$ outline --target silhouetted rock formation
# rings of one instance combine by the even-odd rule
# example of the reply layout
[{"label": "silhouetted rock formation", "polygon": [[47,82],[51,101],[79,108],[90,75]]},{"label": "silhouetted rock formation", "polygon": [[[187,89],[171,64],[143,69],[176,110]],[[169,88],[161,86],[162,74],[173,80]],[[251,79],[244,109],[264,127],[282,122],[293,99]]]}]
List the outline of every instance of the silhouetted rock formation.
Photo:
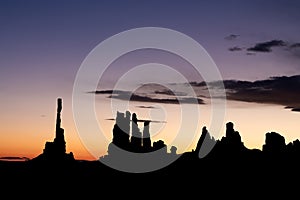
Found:
[{"label": "silhouetted rock formation", "polygon": [[150,121],[145,121],[144,124],[143,137],[142,144],[144,151],[151,151],[151,145],[150,130],[149,131],[150,125]]},{"label": "silhouetted rock formation", "polygon": [[297,139],[292,142],[288,143],[286,148],[287,152],[291,154],[292,155],[298,155],[299,157],[300,153],[300,143],[299,139]]},{"label": "silhouetted rock formation", "polygon": [[231,121],[226,124],[226,134],[219,140],[215,141],[209,134],[206,128],[207,127],[203,127],[202,132],[202,134],[197,144],[196,150],[195,151],[197,155],[201,158],[206,157],[216,159],[222,158],[223,159],[235,159],[244,155],[248,150],[244,145],[241,139],[239,132],[234,130],[234,125]]},{"label": "silhouetted rock formation", "polygon": [[200,148],[202,147],[204,140],[206,137],[208,133],[208,132],[205,125],[202,129],[202,133],[199,140],[198,141],[196,148],[196,152],[199,153],[200,152]]},{"label": "silhouetted rock formation", "polygon": [[[138,126],[139,121],[135,112],[132,114],[131,123],[130,127],[130,119],[131,113],[128,111],[126,111],[126,116],[122,112],[117,112],[116,122],[113,129],[113,138],[111,143],[108,148],[108,155],[118,151],[117,149],[119,148],[126,151],[138,153],[144,153],[154,151],[166,147],[166,146],[162,140],[153,143],[153,147],[151,143],[150,130],[149,132],[150,126],[150,120],[139,120],[144,122],[143,135]],[[112,144],[116,145],[115,149]]]},{"label": "silhouetted rock formation", "polygon": [[300,141],[297,139],[290,143],[286,144],[285,139],[283,136],[278,133],[274,132],[268,132],[270,133],[266,133],[265,143],[263,146],[263,151],[265,158],[271,159],[274,160],[283,160],[283,158],[286,162],[289,158],[289,162],[296,162],[300,161]]},{"label": "silhouetted rock formation", "polygon": [[210,136],[210,135],[205,125],[202,129],[202,133],[199,140],[198,141],[195,152],[197,156],[201,158],[206,156],[211,150],[214,146],[216,142],[214,138]]},{"label": "silhouetted rock formation", "polygon": [[130,123],[131,112],[126,112],[126,116],[125,117],[124,113],[118,112],[117,111],[116,122],[113,129],[113,138],[112,143],[118,147],[124,150],[129,150],[129,143]]},{"label": "silhouetted rock formation", "polygon": [[172,146],[170,149],[170,154],[173,156],[177,155],[177,147],[176,146]]},{"label": "silhouetted rock formation", "polygon": [[66,143],[64,137],[64,130],[61,126],[61,119],[62,103],[62,99],[58,98],[57,101],[57,107],[56,128],[56,132],[55,137],[53,142],[46,141],[45,148],[44,147],[43,153],[35,158],[31,160],[35,161],[45,161],[58,162],[73,161],[75,160],[72,152],[68,153],[66,153]]},{"label": "silhouetted rock formation", "polygon": [[156,151],[162,149],[163,149],[162,153],[163,151],[166,155],[167,151],[167,145],[163,142],[165,141],[159,140],[157,142],[156,140],[153,144],[153,150]]},{"label": "silhouetted rock formation", "polygon": [[[108,146],[107,155],[100,157],[104,162],[76,162],[72,153],[66,153],[66,144],[64,136],[64,130],[61,126],[62,99],[57,99],[57,111],[55,135],[53,142],[46,142],[45,147],[42,154],[30,161],[40,161],[36,163],[47,163],[42,170],[48,169],[53,170],[52,166],[57,166],[58,173],[54,170],[53,174],[59,178],[62,173],[70,173],[75,172],[84,178],[86,174],[102,176],[106,172],[110,175],[115,173],[120,174],[124,172],[112,169],[125,165],[124,170],[138,169],[142,173],[144,168],[134,168],[138,165],[146,168],[152,164],[164,162],[170,164],[152,174],[168,174],[177,175],[182,172],[184,177],[189,177],[197,173],[203,179],[203,172],[207,172],[212,167],[216,167],[221,166],[225,168],[226,173],[222,174],[223,178],[231,178],[238,168],[255,167],[259,172],[261,166],[263,170],[276,166],[276,170],[288,163],[294,169],[298,169],[299,165],[297,164],[300,158],[300,142],[298,139],[286,145],[284,137],[275,132],[266,133],[266,138],[262,150],[246,148],[243,143],[239,132],[235,130],[232,122],[227,122],[225,135],[219,140],[215,140],[210,134],[205,125],[202,129],[202,133],[198,141],[195,151],[177,154],[177,149],[174,145],[170,149],[170,153],[167,152],[167,146],[162,139],[151,143],[150,124],[151,120],[139,120],[135,113],[131,114],[128,110],[126,113],[117,112],[116,121],[112,131],[113,136],[112,141]],[[66,165],[63,171],[61,165],[48,165],[48,163],[77,163],[73,165]],[[139,121],[144,123],[143,132],[141,132],[138,126]],[[114,167],[110,168],[100,163],[107,164]],[[39,167],[30,169],[36,170],[42,165],[32,165]],[[84,173],[79,170],[85,169]],[[91,166],[93,171],[89,171]],[[271,177],[274,175],[270,173]]]},{"label": "silhouetted rock formation", "polygon": [[[129,156],[124,152],[137,153],[148,153],[158,151],[155,155],[158,156],[168,156],[167,150],[167,146],[163,140],[156,141],[151,144],[150,127],[150,120],[138,120],[136,113],[132,113],[131,123],[130,127],[130,119],[131,113],[128,111],[126,111],[126,116],[122,112],[117,112],[116,122],[113,129],[113,137],[112,141],[108,146],[108,154],[99,158],[100,160],[115,159],[122,157],[123,160],[125,155]],[[138,126],[138,122],[144,122],[143,132],[142,134]],[[176,153],[177,147],[175,150],[173,146],[172,153],[173,157],[178,155]]]},{"label": "silhouetted rock formation", "polygon": [[263,146],[263,150],[265,153],[276,154],[280,153],[284,153],[286,149],[285,138],[281,135],[279,133],[273,132],[269,132],[271,133],[266,133],[265,138],[265,144]]},{"label": "silhouetted rock formation", "polygon": [[241,149],[245,148],[243,142],[241,141],[241,137],[239,133],[239,132],[234,130],[234,124],[232,122],[228,122],[226,125],[226,137],[223,137],[221,141],[226,145],[228,145],[228,147],[234,151],[241,150]]},{"label": "silhouetted rock formation", "polygon": [[132,121],[131,125],[132,123],[131,129],[132,127],[132,133],[130,142],[131,144],[131,151],[134,152],[141,152],[142,150],[142,134],[139,129],[138,126],[137,122],[138,120],[136,114],[137,113],[133,113],[132,117]]},{"label": "silhouetted rock formation", "polygon": [[[248,164],[252,164],[254,163],[264,165],[274,163],[270,161],[280,162],[279,163],[283,164],[287,162],[291,163],[300,162],[300,142],[298,139],[286,145],[284,137],[278,133],[274,132],[270,132],[266,133],[265,142],[261,150],[257,149],[249,149],[245,147],[241,139],[239,132],[234,130],[234,125],[231,121],[226,124],[226,134],[219,140],[213,143],[214,139],[210,137],[206,127],[203,127],[201,136],[197,144],[196,150],[194,155],[197,155],[197,157],[192,158],[192,155],[186,154],[184,158],[189,157],[189,159],[195,159],[203,158],[207,160],[208,159],[215,162],[221,161],[236,162],[244,162]],[[210,152],[204,146],[210,144]],[[205,152],[208,152],[207,157]]]},{"label": "silhouetted rock formation", "polygon": [[[198,187],[193,190],[201,188],[201,192],[205,192],[206,188],[211,188],[215,191],[217,186],[225,190],[225,194],[233,195],[227,192],[235,190],[240,186],[244,189],[248,183],[251,191],[258,189],[266,190],[269,186],[273,191],[280,184],[288,187],[289,191],[295,180],[299,180],[300,141],[298,139],[286,145],[284,137],[277,133],[266,133],[266,139],[262,151],[257,149],[246,149],[238,131],[234,131],[234,126],[232,122],[227,123],[225,136],[216,141],[210,134],[206,127],[204,126],[195,151],[178,154],[175,145],[170,148],[171,153],[167,154],[167,146],[162,140],[154,141],[152,147],[149,127],[150,121],[138,120],[136,115],[132,118],[134,123],[130,123],[131,114],[127,110],[126,115],[118,112],[116,122],[113,128],[113,138],[108,147],[108,155],[100,158],[105,162],[93,161],[86,161],[72,162],[72,165],[49,165],[50,162],[38,162],[46,165],[31,165],[31,161],[21,162],[0,162],[0,173],[1,181],[7,186],[5,179],[18,183],[22,181],[29,186],[28,180],[44,188],[48,183],[50,188],[55,186],[54,191],[58,188],[62,188],[68,195],[71,190],[65,190],[65,186],[76,186],[80,183],[86,185],[100,187],[93,181],[109,182],[113,181],[113,188],[121,188],[128,187],[127,191],[131,191],[133,187],[142,191],[153,186],[152,183],[161,184],[161,188],[165,187],[166,183],[176,186],[181,183],[180,187],[187,186],[187,191],[192,191],[191,187]],[[64,137],[64,131],[61,127],[61,100],[58,101],[56,128],[56,134],[53,142],[47,142],[43,153],[32,160],[39,161],[54,161],[54,163],[61,163],[60,161],[74,161],[72,153],[67,154]],[[143,153],[127,153],[132,151],[131,136],[131,124],[139,131],[137,123],[142,121],[145,123],[141,140],[136,140],[136,151]],[[139,173],[134,167],[131,174],[127,172],[128,167],[144,164],[148,166],[154,163],[164,162],[168,164],[147,173]],[[198,180],[197,184],[187,184],[191,179]],[[111,188],[111,184],[104,184],[107,188]],[[125,153],[120,153],[120,149],[126,150]],[[269,198],[272,192],[266,192]],[[59,182],[63,187],[58,187]]]}]

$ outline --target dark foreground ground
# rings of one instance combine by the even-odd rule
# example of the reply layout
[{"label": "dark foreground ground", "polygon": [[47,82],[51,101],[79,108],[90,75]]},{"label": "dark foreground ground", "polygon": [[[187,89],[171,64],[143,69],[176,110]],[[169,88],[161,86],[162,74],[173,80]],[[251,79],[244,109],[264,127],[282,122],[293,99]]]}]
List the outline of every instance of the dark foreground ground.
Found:
[{"label": "dark foreground ground", "polygon": [[0,161],[0,176],[2,195],[9,191],[9,196],[19,195],[25,192],[32,196],[39,194],[43,196],[60,195],[68,195],[69,197],[79,195],[108,195],[115,198],[120,195],[125,198],[134,196],[152,198],[158,197],[162,194],[166,194],[175,197],[178,195],[185,195],[185,198],[196,198],[205,196],[217,197],[219,196],[233,198],[246,199],[261,198],[263,195],[270,198],[279,195],[285,195],[285,198],[299,196],[300,180],[300,164],[296,162],[284,162],[281,160],[246,160],[248,161],[222,159],[216,160],[211,160],[191,159],[183,156],[170,165],[162,169],[146,173],[128,173],[115,170],[105,165],[98,161],[77,161],[68,164],[32,163],[29,161],[20,162]]}]

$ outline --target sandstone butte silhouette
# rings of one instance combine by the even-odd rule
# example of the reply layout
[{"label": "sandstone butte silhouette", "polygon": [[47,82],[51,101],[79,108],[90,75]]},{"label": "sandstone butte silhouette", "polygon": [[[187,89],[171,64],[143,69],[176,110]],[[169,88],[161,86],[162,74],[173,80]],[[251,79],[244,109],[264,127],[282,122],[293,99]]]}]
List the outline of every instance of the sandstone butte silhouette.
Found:
[{"label": "sandstone butte silhouette", "polygon": [[[248,149],[242,141],[239,132],[235,130],[232,122],[227,122],[225,136],[217,140],[211,136],[206,127],[202,127],[202,133],[194,150],[180,154],[176,153],[177,147],[171,146],[169,154],[166,144],[161,140],[152,142],[149,130],[151,120],[138,120],[137,115],[128,111],[124,113],[117,112],[116,122],[113,128],[113,138],[108,147],[107,155],[99,158],[99,160],[91,161],[76,160],[72,152],[66,154],[66,143],[64,137],[64,130],[61,125],[62,98],[57,98],[57,113],[55,137],[53,142],[46,142],[45,147],[40,155],[30,160],[21,163],[26,163],[25,167],[21,164],[12,165],[6,164],[9,162],[0,162],[0,177],[11,176],[27,178],[31,178],[35,176],[42,177],[42,180],[53,179],[59,180],[62,179],[66,181],[71,178],[91,180],[96,178],[108,180],[104,178],[116,175],[135,177],[135,173],[128,173],[113,169],[99,161],[113,158],[117,155],[119,150],[125,150],[136,154],[154,152],[161,152],[156,154],[156,159],[160,161],[165,158],[167,159],[171,158],[175,161],[160,169],[150,172],[140,174],[151,175],[147,178],[157,180],[163,177],[167,178],[180,176],[188,182],[187,177],[197,177],[207,181],[213,179],[224,180],[236,178],[253,179],[260,177],[272,180],[273,177],[278,177],[283,176],[294,177],[300,168],[299,162],[300,156],[300,143],[298,139],[287,144],[283,136],[275,132],[270,132],[266,133],[265,143],[261,150],[257,149]],[[142,133],[138,126],[138,122],[144,122],[144,128]],[[222,169],[223,173],[216,173]],[[205,175],[211,179],[204,179]],[[128,159],[125,156],[124,163]],[[22,169],[16,167],[22,165]]]}]

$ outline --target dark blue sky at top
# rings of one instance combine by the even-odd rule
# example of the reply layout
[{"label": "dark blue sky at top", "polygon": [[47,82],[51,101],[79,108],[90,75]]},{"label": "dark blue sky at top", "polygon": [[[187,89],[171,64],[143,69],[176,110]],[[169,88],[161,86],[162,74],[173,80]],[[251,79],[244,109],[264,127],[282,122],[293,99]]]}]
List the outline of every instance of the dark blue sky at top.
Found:
[{"label": "dark blue sky at top", "polygon": [[[170,1],[143,1],[139,0],[123,1],[80,1],[76,0],[44,1],[22,1],[8,0],[0,2],[0,62],[1,84],[0,89],[9,91],[17,86],[20,91],[27,88],[34,89],[60,90],[57,86],[62,90],[71,89],[76,73],[82,62],[89,52],[99,43],[109,37],[120,32],[133,28],[153,26],[173,29],[181,32],[197,40],[207,51],[215,61],[225,79],[246,79],[251,80],[262,79],[275,75],[288,75],[299,74],[300,70],[299,61],[299,55],[297,51],[289,53],[283,49],[268,53],[255,52],[255,55],[247,55],[246,48],[252,47],[258,43],[273,40],[281,40],[293,44],[300,42],[300,1],[178,1],[174,0]],[[236,52],[227,51],[228,49],[235,46],[243,49]],[[231,34],[239,36],[233,40],[224,39]]]}]

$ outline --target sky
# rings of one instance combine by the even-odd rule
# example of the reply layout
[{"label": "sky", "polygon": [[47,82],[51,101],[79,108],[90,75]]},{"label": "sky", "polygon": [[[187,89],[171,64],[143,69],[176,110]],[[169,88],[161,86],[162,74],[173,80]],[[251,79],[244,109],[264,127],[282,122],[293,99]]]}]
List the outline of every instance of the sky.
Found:
[{"label": "sky", "polygon": [[[193,149],[201,133],[202,126],[209,126],[212,113],[210,99],[207,91],[208,87],[215,88],[219,85],[205,83],[201,74],[197,73],[191,64],[174,54],[160,50],[144,49],[130,52],[116,59],[107,69],[99,82],[96,95],[93,87],[90,91],[82,91],[83,96],[92,96],[95,100],[95,114],[101,130],[105,136],[105,140],[86,125],[80,126],[74,117],[73,96],[74,84],[80,68],[89,54],[102,42],[115,35],[128,30],[145,27],[159,27],[181,32],[196,41],[202,46],[218,68],[226,90],[226,112],[222,125],[229,121],[233,121],[247,147],[260,149],[264,143],[265,132],[275,131],[281,133],[288,143],[300,137],[299,117],[300,99],[299,93],[300,79],[300,21],[300,1],[245,1],[191,1],[157,1],[130,0],[120,1],[64,0],[41,1],[1,0],[0,5],[0,120],[0,157],[11,156],[32,158],[42,153],[46,141],[52,141],[55,135],[56,98],[63,98],[62,126],[65,130],[65,136],[68,152],[72,151],[75,158],[92,160],[106,154],[107,146],[111,139],[114,121],[108,120],[116,116],[116,107],[111,106],[114,99],[117,106],[126,103],[123,96],[117,93],[113,95],[109,92],[121,78],[125,77],[122,87],[122,94],[131,95],[131,100],[128,108],[142,118],[149,118],[156,120],[167,121],[167,123],[151,123],[153,140],[163,139],[168,145],[177,145],[179,153]],[[136,66],[149,63],[159,63],[175,70],[187,80],[197,96],[200,104],[189,103],[179,104],[169,101],[175,96],[185,99],[189,97],[184,82],[176,82],[177,78],[168,79],[168,72],[155,74],[143,73],[139,80],[145,80],[154,76],[164,78],[169,81],[166,88],[155,85],[134,85],[139,90],[127,92],[125,87],[132,84],[125,75]],[[187,127],[183,132],[196,132],[184,148],[184,138],[180,141],[174,140],[182,116],[182,106],[190,113],[196,108],[200,110],[200,117],[196,124]],[[178,93],[175,95],[167,89],[175,85]],[[210,134],[220,137],[226,132],[223,128],[221,132]],[[185,120],[193,122],[194,116],[188,114]],[[108,54],[115,52],[115,49],[106,49]],[[129,44],[120,42],[120,49]],[[86,133],[83,133],[81,127],[86,127]],[[144,69],[152,69],[148,64]]]}]

